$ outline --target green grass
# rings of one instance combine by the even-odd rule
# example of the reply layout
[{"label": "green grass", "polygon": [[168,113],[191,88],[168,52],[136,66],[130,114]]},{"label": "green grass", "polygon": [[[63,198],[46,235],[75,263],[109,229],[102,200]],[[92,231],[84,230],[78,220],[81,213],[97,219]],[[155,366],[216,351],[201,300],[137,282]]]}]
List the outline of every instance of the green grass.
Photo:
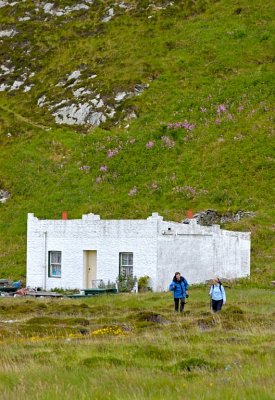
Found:
[{"label": "green grass", "polygon": [[[17,398],[19,393],[27,399],[87,398],[100,399],[165,399],[170,398],[181,399],[186,396],[193,399],[272,399],[274,395],[273,375],[274,367],[274,292],[270,290],[238,288],[234,286],[227,289],[228,303],[219,315],[212,315],[209,309],[207,287],[193,288],[184,314],[174,314],[172,293],[152,294],[131,294],[96,297],[82,300],[1,299],[0,338],[1,342],[0,381],[1,398],[11,400]],[[162,316],[157,321],[149,318],[153,315]]]},{"label": "green grass", "polygon": [[[4,40],[0,51],[4,60],[9,57],[16,68],[28,68],[37,74],[31,79],[35,85],[30,92],[1,92],[0,105],[1,114],[0,119],[0,187],[9,191],[12,197],[4,204],[0,204],[0,276],[11,278],[25,278],[26,213],[31,211],[41,218],[60,218],[62,210],[67,210],[71,218],[80,218],[83,213],[92,212],[100,214],[102,218],[145,218],[156,210],[167,219],[179,221],[184,218],[188,209],[198,211],[210,208],[221,212],[243,210],[256,212],[256,216],[224,227],[252,232],[252,280],[267,286],[274,277],[274,137],[272,109],[274,105],[274,30],[271,1],[202,1],[197,2],[175,1],[174,7],[159,11],[154,10],[147,1],[128,1],[136,7],[129,11],[116,10],[116,16],[106,24],[99,22],[111,3],[96,1],[90,10],[55,19],[50,17],[44,22],[42,13],[34,14],[33,2],[27,1],[14,8],[6,7],[1,9],[3,26],[17,26],[19,33],[11,39]],[[91,85],[111,102],[116,92],[124,90],[132,90],[136,83],[149,83],[149,87],[139,96],[128,99],[119,107],[116,117],[100,128],[56,126],[52,117],[46,109],[37,107],[37,101],[44,93],[52,102],[73,97],[69,89],[55,86],[67,74],[82,67],[82,86],[92,89]],[[172,130],[167,128],[168,123],[186,120],[196,125],[192,133],[182,129]],[[24,14],[24,9],[33,14],[30,21],[18,23],[18,17]],[[125,122],[124,117],[133,109],[139,118]],[[107,159],[107,150],[120,148],[117,156]],[[174,141],[174,147],[168,148],[162,139],[163,135]],[[216,109],[222,103],[227,111],[219,116]],[[146,143],[151,140],[155,142],[153,149],[146,149]],[[100,165],[108,165],[108,172],[99,172]],[[134,186],[138,194],[130,197],[128,193]],[[58,4],[61,8],[72,3],[61,0]],[[97,79],[90,81],[87,76],[97,73]],[[89,172],[81,170],[81,166],[90,166]],[[17,77],[13,72],[11,82]]]}]

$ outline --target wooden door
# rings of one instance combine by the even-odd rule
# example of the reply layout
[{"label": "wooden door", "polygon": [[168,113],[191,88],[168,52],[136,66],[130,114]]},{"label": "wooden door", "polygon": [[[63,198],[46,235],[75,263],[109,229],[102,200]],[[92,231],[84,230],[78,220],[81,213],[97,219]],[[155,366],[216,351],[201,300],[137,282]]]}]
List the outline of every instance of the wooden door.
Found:
[{"label": "wooden door", "polygon": [[92,281],[96,280],[97,270],[97,251],[93,250],[87,250],[86,253],[86,288],[92,288]]}]

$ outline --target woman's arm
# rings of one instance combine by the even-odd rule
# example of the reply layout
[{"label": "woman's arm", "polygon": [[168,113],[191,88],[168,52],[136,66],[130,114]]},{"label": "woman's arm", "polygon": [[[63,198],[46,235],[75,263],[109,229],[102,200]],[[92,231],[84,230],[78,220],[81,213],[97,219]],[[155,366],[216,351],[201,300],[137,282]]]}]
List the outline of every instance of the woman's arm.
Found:
[{"label": "woman's arm", "polygon": [[213,286],[211,285],[209,293],[210,297],[211,296],[213,291]]},{"label": "woman's arm", "polygon": [[169,290],[171,291],[175,290],[175,284],[173,281],[169,286]]}]

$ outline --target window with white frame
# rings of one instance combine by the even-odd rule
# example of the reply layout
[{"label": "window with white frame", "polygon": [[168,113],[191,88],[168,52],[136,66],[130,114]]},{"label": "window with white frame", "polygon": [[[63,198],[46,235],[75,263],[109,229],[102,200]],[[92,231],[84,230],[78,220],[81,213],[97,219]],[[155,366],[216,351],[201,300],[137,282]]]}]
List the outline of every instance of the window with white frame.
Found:
[{"label": "window with white frame", "polygon": [[133,277],[133,253],[127,252],[123,252],[119,254],[119,276],[130,277],[128,276]]},{"label": "window with white frame", "polygon": [[61,251],[49,251],[48,264],[49,269],[48,273],[49,277],[53,277],[60,278],[61,276]]}]

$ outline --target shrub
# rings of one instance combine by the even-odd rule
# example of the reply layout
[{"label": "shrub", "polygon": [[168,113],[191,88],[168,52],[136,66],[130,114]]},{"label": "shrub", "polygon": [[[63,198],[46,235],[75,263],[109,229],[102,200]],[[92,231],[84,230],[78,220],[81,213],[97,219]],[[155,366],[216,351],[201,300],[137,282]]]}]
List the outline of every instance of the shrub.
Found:
[{"label": "shrub", "polygon": [[137,281],[137,278],[135,277],[119,275],[117,278],[116,283],[117,281],[118,292],[131,292],[133,289]]},{"label": "shrub", "polygon": [[147,276],[143,276],[138,279],[138,291],[141,292],[146,292],[152,288],[149,287],[149,283],[150,277],[146,275]]}]

